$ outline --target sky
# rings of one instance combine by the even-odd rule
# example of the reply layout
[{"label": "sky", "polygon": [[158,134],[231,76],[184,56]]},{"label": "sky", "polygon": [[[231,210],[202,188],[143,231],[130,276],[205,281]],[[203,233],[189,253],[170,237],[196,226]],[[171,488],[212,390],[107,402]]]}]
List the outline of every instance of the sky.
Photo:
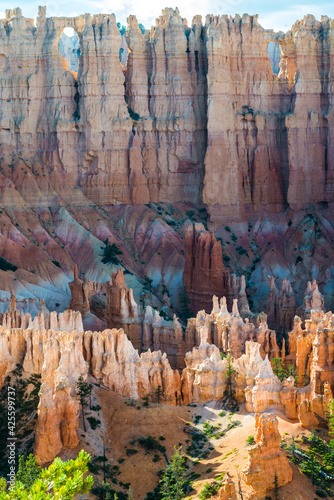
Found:
[{"label": "sky", "polygon": [[[319,21],[322,15],[326,15],[334,19],[334,1],[296,0],[212,0],[180,0],[177,5],[180,11],[181,16],[187,18],[190,25],[193,16],[199,14],[203,16],[203,22],[206,14],[226,14],[231,15],[247,13],[252,14],[259,14],[259,22],[264,28],[285,31],[289,30],[296,20],[302,18],[307,14],[313,14]],[[47,5],[47,16],[66,16],[70,17],[88,13],[94,14],[101,13],[115,13],[118,21],[125,25],[128,14],[133,14],[137,16],[138,21],[148,28],[155,24],[155,19],[161,14],[161,10],[166,7],[171,7],[175,8],[176,4],[171,4],[169,0],[61,0],[0,0],[0,18],[5,16],[5,9],[10,8],[21,7],[24,16],[36,18],[39,5]]]}]

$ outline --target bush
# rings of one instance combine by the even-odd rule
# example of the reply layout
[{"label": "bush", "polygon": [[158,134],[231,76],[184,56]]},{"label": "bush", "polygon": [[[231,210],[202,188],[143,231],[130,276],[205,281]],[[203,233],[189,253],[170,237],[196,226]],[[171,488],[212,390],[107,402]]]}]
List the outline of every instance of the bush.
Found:
[{"label": "bush", "polygon": [[200,493],[199,496],[200,500],[205,500],[210,498],[215,495],[218,491],[221,485],[222,484],[215,481],[214,481],[210,483],[206,483],[203,489]]},{"label": "bush", "polygon": [[126,451],[126,455],[128,456],[132,456],[137,453],[138,453],[138,450],[134,449],[127,449]]},{"label": "bush", "polygon": [[15,272],[18,269],[17,266],[14,265],[4,259],[5,258],[0,257],[0,270],[7,271],[11,271]]},{"label": "bush", "polygon": [[101,421],[92,416],[91,416],[87,418],[87,419],[90,425],[92,430],[94,430],[100,426],[101,425]]},{"label": "bush", "polygon": [[255,443],[255,441],[254,436],[251,435],[247,437],[246,442],[247,445],[254,445]]},{"label": "bush", "polygon": [[315,492],[318,497],[323,498],[327,498],[327,494],[324,491],[317,489]]},{"label": "bush", "polygon": [[158,442],[156,438],[149,435],[147,438],[141,437],[138,438],[138,443],[149,451],[154,450],[158,450],[162,452],[165,452],[165,447]]}]

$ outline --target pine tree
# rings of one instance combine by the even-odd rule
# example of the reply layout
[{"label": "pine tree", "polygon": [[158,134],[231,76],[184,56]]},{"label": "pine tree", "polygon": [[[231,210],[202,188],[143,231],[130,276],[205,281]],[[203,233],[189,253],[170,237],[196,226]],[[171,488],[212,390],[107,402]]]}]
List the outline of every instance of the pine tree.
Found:
[{"label": "pine tree", "polygon": [[148,407],[149,405],[150,394],[147,394],[142,397],[143,402],[143,406]]},{"label": "pine tree", "polygon": [[233,383],[236,370],[235,369],[232,363],[232,358],[230,354],[229,353],[226,357],[227,364],[226,371],[226,378],[227,390],[227,394],[231,400],[233,397],[234,392],[233,389]]},{"label": "pine tree", "polygon": [[283,365],[282,359],[278,357],[276,357],[272,359],[272,368],[274,373],[279,379],[281,382],[287,375],[287,373]]},{"label": "pine tree", "polygon": [[294,436],[293,434],[291,443],[290,448],[290,450],[293,457],[295,458],[296,445],[295,443]]},{"label": "pine tree", "polygon": [[278,500],[279,500],[279,490],[278,477],[276,472],[275,470],[274,483],[274,487],[275,499]]},{"label": "pine tree", "polygon": [[36,456],[35,458],[33,454],[29,454],[27,457],[21,456],[19,458],[18,470],[16,474],[16,481],[20,481],[24,486],[27,489],[31,488],[36,479],[40,477],[42,469],[38,466]]},{"label": "pine tree", "polygon": [[88,405],[87,398],[90,398],[92,392],[93,386],[92,384],[87,384],[89,383],[85,382],[82,376],[80,376],[77,382],[77,398],[79,399],[82,411],[83,427],[86,433],[85,414],[84,408]]},{"label": "pine tree", "polygon": [[163,472],[162,477],[159,483],[160,488],[160,492],[163,500],[182,500],[185,496],[185,492],[187,484],[186,475],[186,460],[185,456],[182,452],[182,447],[178,448],[175,448],[176,450],[171,462],[166,468]]},{"label": "pine tree", "polygon": [[188,295],[186,287],[183,287],[183,289],[181,293],[180,302],[180,315],[181,319],[185,321],[192,316],[192,312],[190,308],[190,299]]},{"label": "pine tree", "polygon": [[329,434],[332,435],[334,434],[334,399],[330,399],[328,405],[327,404],[326,414],[329,421]]},{"label": "pine tree", "polygon": [[[76,495],[80,495],[84,493],[89,493],[93,485],[94,481],[92,476],[85,476],[88,470],[88,463],[91,458],[89,454],[82,449],[75,460],[71,460],[63,462],[58,456],[48,468],[42,470],[39,475],[30,486],[17,479],[13,488],[9,492],[5,480],[0,480],[0,496],[1,500],[41,500],[51,500],[56,498],[69,500],[73,500]],[[23,480],[28,478],[29,483],[33,477],[29,477],[24,474]],[[21,471],[25,468],[23,464]]]},{"label": "pine tree", "polygon": [[102,259],[101,258],[102,263],[107,264],[111,263],[116,265],[119,264],[119,257],[117,257],[123,254],[123,253],[118,247],[115,243],[112,244],[111,245],[107,237],[107,239],[103,241],[103,242],[105,246],[103,247],[99,247],[104,251],[101,255]]},{"label": "pine tree", "polygon": [[163,396],[163,393],[161,385],[158,385],[158,386],[155,392],[155,397],[158,404],[160,404]]}]

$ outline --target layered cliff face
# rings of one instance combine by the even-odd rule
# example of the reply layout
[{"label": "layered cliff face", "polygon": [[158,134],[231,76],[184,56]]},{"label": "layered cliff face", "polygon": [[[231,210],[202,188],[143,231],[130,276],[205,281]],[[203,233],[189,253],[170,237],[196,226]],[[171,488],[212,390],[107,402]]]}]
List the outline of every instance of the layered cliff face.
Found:
[{"label": "layered cliff face", "polygon": [[[31,183],[19,170],[26,163],[32,164],[35,173],[61,187],[65,199],[69,194],[67,184],[81,188],[91,201],[103,205],[190,201],[207,204],[213,226],[217,228],[225,217],[242,220],[258,214],[264,209],[274,212],[289,206],[295,211],[316,203],[331,204],[333,185],[332,109],[333,29],[331,21],[325,17],[319,23],[310,15],[295,24],[290,32],[276,34],[259,26],[256,16],[207,16],[204,27],[199,16],[194,18],[190,28],[177,10],[165,9],[154,27],[143,35],[134,16],[129,16],[126,40],[130,50],[125,69],[124,64],[124,43],[113,15],[80,16],[76,18],[47,18],[41,7],[36,27],[31,19],[23,18],[19,9],[7,12],[7,18],[0,23],[0,45],[2,80],[0,136],[3,174],[12,180],[20,174],[30,203],[37,203]],[[80,42],[79,72],[72,71],[58,51],[64,44],[62,34],[65,27],[74,27]],[[269,41],[279,44],[281,51],[280,73],[274,74],[266,48]]]},{"label": "layered cliff face", "polygon": [[[80,187],[92,201],[101,204],[135,204],[164,201],[200,201],[206,138],[205,62],[203,56],[205,50],[200,19],[195,20],[190,34],[178,13],[168,8],[145,39],[135,19],[130,16],[127,41],[130,49],[125,76],[120,62],[119,53],[123,43],[114,15],[81,16],[77,18],[46,18],[41,8],[35,29],[32,21],[16,15],[1,22],[0,49],[3,75],[1,135],[3,166],[15,165],[19,157],[30,160],[66,190],[65,181]],[[57,50],[63,47],[62,31],[67,27],[73,27],[80,39],[80,57],[78,74],[67,70],[67,63]],[[19,133],[20,139],[16,146],[13,141],[15,133]]]},{"label": "layered cliff face", "polygon": [[[278,211],[287,206],[297,210],[316,203],[332,203],[333,169],[333,148],[330,140],[332,127],[332,91],[328,83],[333,77],[333,24],[326,16],[319,23],[313,16],[307,16],[300,22],[296,22],[290,32],[277,34],[263,29],[257,22],[257,17],[242,16],[232,19],[225,16],[208,17],[206,23],[208,66],[208,146],[206,154],[203,198],[209,209],[215,228],[224,216],[246,218],[262,209]],[[280,71],[277,77],[273,72],[266,51],[267,44],[274,41],[279,44],[281,51]]]}]

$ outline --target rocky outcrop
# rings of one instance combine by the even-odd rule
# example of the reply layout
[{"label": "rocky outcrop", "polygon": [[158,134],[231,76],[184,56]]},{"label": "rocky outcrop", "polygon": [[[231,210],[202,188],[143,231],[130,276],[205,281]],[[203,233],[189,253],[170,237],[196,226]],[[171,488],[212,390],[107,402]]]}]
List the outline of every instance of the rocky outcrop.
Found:
[{"label": "rocky outcrop", "polygon": [[195,346],[199,346],[204,335],[207,342],[215,345],[225,353],[229,353],[235,358],[239,358],[245,351],[245,343],[249,340],[258,342],[261,346],[261,354],[263,359],[267,353],[270,358],[278,356],[280,351],[277,345],[275,331],[269,330],[266,320],[266,315],[262,313],[258,315],[254,315],[249,312],[247,317],[243,319],[239,312],[237,299],[234,299],[231,314],[228,310],[225,296],[219,302],[217,297],[214,296],[211,314],[207,314],[204,310],[198,312],[196,318],[192,318],[188,321],[185,338],[186,351],[190,350]]},{"label": "rocky outcrop", "polygon": [[246,483],[252,487],[257,497],[264,497],[265,493],[274,487],[275,475],[277,478],[277,483],[279,487],[283,486],[292,480],[292,469],[286,456],[284,451],[280,446],[281,440],[281,436],[278,429],[278,420],[276,416],[268,414],[255,414],[255,431],[254,435],[255,441],[255,445],[250,448],[248,452],[248,462],[244,473]]},{"label": "rocky outcrop", "polygon": [[232,304],[230,274],[229,270],[224,267],[221,242],[217,241],[213,233],[207,232],[202,224],[193,224],[188,227],[185,234],[185,269],[183,275],[183,283],[189,296],[192,310],[194,314],[204,308],[207,313],[211,311],[212,298],[214,294],[220,298],[225,297],[230,308]]},{"label": "rocky outcrop", "polygon": [[38,418],[36,427],[35,452],[38,461],[43,464],[53,459],[64,448],[73,448],[77,446],[79,441],[76,431],[79,425],[79,402],[76,396],[76,384],[80,376],[86,379],[88,371],[88,365],[83,358],[82,334],[75,332],[60,332],[56,334],[51,331],[43,346],[44,364],[43,362],[40,397],[38,408]]},{"label": "rocky outcrop", "polygon": [[278,290],[275,283],[275,278],[271,276],[268,277],[269,286],[269,290],[267,303],[268,321],[270,327],[281,333],[285,333],[291,330],[296,310],[295,296],[290,283],[284,276],[280,293]]},{"label": "rocky outcrop", "polygon": [[85,332],[84,339],[85,352],[90,364],[91,374],[105,386],[119,394],[136,399],[140,399],[147,394],[153,397],[158,385],[162,389],[164,401],[176,404],[180,395],[180,376],[178,372],[171,369],[167,356],[159,351],[142,353],[140,356],[126,336],[123,330],[112,329],[101,332]]},{"label": "rocky outcrop", "polygon": [[182,373],[182,394],[184,404],[197,403],[202,403],[214,400],[218,400],[222,398],[226,387],[226,360],[222,360],[220,354],[219,350],[216,346],[205,343],[204,337],[200,346],[187,353],[185,359],[186,367]]}]

